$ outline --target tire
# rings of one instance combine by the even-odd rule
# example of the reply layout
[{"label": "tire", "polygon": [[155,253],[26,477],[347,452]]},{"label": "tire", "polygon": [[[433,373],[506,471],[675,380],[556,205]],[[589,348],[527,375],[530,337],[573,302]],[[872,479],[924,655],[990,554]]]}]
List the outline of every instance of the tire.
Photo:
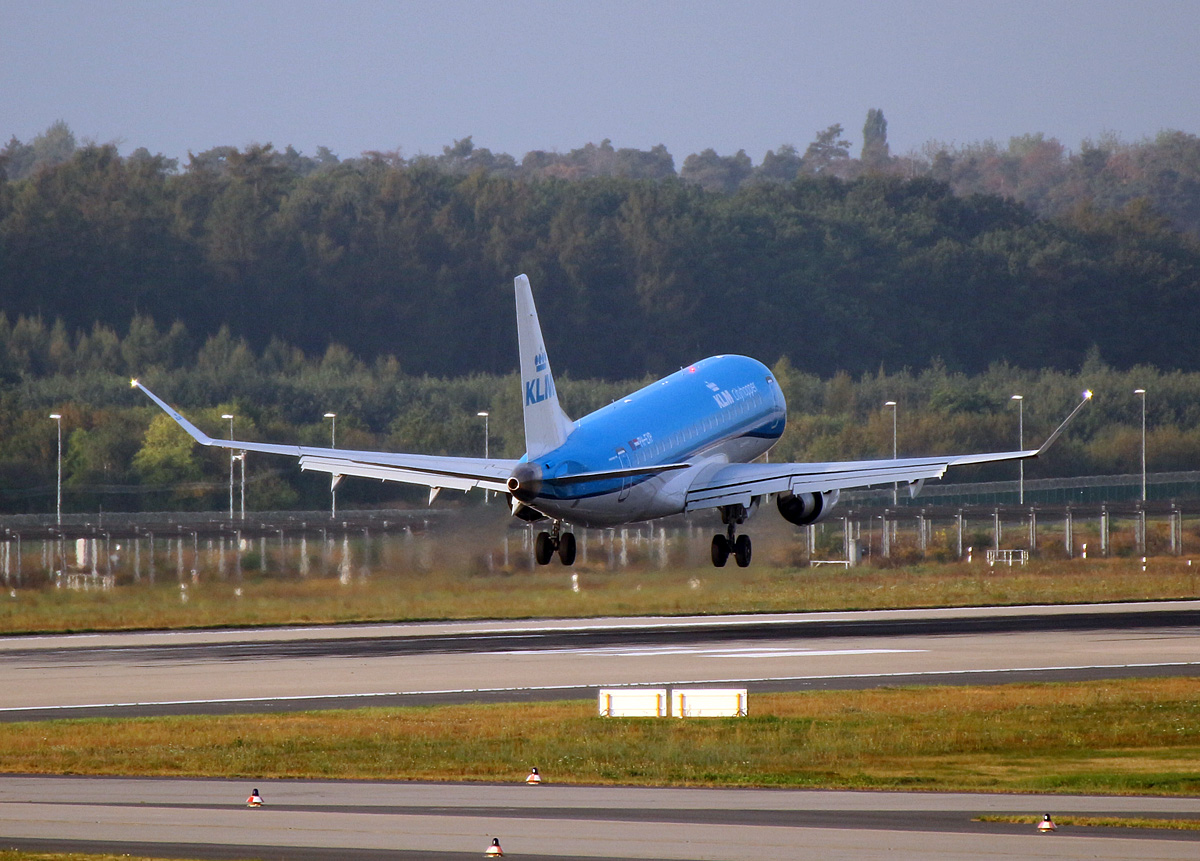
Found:
[{"label": "tire", "polygon": [[711,547],[711,557],[713,565],[718,568],[724,567],[728,559],[730,552],[730,545],[728,540],[725,535],[718,534],[713,536]]},{"label": "tire", "polygon": [[572,566],[576,557],[576,541],[573,533],[565,532],[560,537],[558,549],[558,553],[561,563],[565,566]]},{"label": "tire", "polygon": [[752,554],[752,550],[751,541],[748,535],[743,534],[737,537],[733,548],[733,552],[738,566],[744,568],[750,565]]},{"label": "tire", "polygon": [[536,536],[535,543],[535,559],[538,565],[545,565],[549,563],[555,549],[554,544],[549,533],[542,531]]}]

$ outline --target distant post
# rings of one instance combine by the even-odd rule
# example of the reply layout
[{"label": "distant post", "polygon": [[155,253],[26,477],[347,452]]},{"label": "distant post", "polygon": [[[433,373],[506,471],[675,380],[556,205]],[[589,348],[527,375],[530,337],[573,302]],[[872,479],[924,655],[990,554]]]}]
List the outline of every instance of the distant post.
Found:
[{"label": "distant post", "polygon": [[[229,466],[229,518],[232,523],[234,517],[234,466],[235,456],[232,449],[230,449]],[[229,439],[231,443],[233,439],[233,422],[234,416],[231,414],[223,414],[222,418],[228,420],[229,424]]]},{"label": "distant post", "polygon": [[[484,459],[489,460],[489,419],[490,413],[487,411],[478,411],[477,416],[483,418],[485,427],[484,432]],[[485,487],[484,496],[484,500],[485,506],[489,501],[489,492]]]},{"label": "distant post", "polygon": [[[324,418],[331,420],[331,449],[336,449],[336,413],[328,412],[324,414]],[[331,519],[336,519],[336,476],[335,480],[331,482]]]}]

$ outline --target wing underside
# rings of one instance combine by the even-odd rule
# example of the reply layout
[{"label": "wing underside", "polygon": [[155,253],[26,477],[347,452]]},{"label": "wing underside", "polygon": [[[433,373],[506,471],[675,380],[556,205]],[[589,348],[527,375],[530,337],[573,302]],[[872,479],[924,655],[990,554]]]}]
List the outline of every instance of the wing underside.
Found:
[{"label": "wing underside", "polygon": [[941,478],[949,466],[995,461],[1014,460],[1035,456],[1038,450],[1030,450],[958,457],[909,458],[888,460],[820,463],[743,464],[737,463],[722,467],[705,479],[689,488],[686,499],[686,511],[737,504],[748,505],[754,497],[787,492],[798,494],[867,487],[884,484],[901,483],[918,488],[925,480]]},{"label": "wing underside", "polygon": [[795,494],[822,492],[897,483],[908,484],[914,496],[925,480],[941,478],[947,469],[954,466],[1021,460],[1036,457],[1046,451],[1093,396],[1088,390],[1080,402],[1038,449],[975,454],[825,463],[732,463],[707,474],[688,488],[685,505],[686,511],[740,504],[748,506],[755,497],[788,492]]},{"label": "wing underside", "polygon": [[239,451],[248,451],[298,457],[301,469],[329,473],[336,481],[345,475],[412,484],[441,489],[468,490],[479,488],[500,492],[506,491],[506,482],[517,462],[509,459],[455,457],[337,449],[231,440],[210,437],[135,379],[132,386],[138,388],[161,408],[194,439],[202,445]]}]

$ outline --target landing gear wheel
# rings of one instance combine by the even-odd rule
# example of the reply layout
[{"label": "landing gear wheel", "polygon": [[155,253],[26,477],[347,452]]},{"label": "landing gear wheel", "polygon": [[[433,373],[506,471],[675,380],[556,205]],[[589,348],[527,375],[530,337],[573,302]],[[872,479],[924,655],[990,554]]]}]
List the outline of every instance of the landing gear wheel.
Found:
[{"label": "landing gear wheel", "polygon": [[560,537],[558,547],[558,553],[561,563],[565,566],[572,566],[576,557],[576,542],[573,533],[565,532]]},{"label": "landing gear wheel", "polygon": [[733,546],[733,552],[738,566],[743,568],[748,567],[751,561],[752,552],[751,541],[748,535],[743,534],[737,537]]},{"label": "landing gear wheel", "polygon": [[711,556],[712,562],[715,567],[724,567],[728,559],[730,552],[730,543],[724,535],[718,534],[713,536],[711,547]]},{"label": "landing gear wheel", "polygon": [[535,559],[538,565],[545,565],[549,563],[555,549],[554,542],[550,534],[543,531],[536,536],[534,548],[535,552]]}]

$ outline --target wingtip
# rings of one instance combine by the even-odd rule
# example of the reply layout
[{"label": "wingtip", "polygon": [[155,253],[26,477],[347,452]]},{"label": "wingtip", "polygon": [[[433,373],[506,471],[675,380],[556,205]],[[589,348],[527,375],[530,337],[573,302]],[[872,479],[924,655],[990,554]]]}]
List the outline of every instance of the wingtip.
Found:
[{"label": "wingtip", "polygon": [[1085,390],[1082,394],[1084,400],[1090,400],[1093,396],[1093,392],[1089,389],[1090,390]]},{"label": "wingtip", "polygon": [[131,388],[135,389],[140,387],[140,381],[136,378],[132,378],[130,382]]}]

